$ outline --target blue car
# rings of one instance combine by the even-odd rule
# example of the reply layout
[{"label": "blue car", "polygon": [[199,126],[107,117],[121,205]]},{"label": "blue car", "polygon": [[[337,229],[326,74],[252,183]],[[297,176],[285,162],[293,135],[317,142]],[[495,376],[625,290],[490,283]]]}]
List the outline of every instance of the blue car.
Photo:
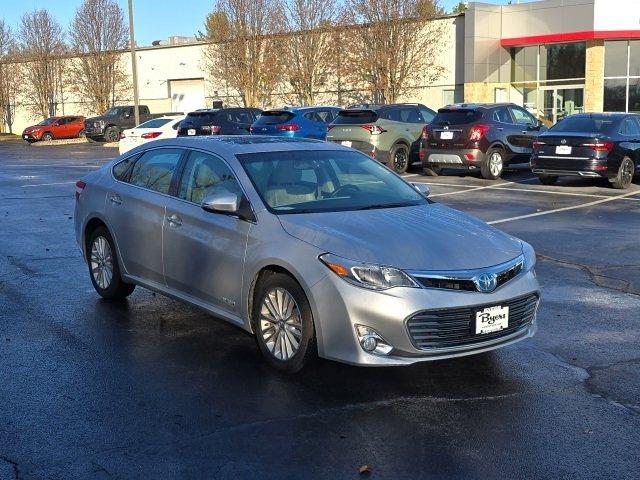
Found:
[{"label": "blue car", "polygon": [[271,110],[263,111],[257,119],[252,125],[250,130],[252,134],[259,135],[263,135],[317,139],[324,140],[327,133],[327,125],[332,122],[341,109],[337,107],[327,106],[314,106],[312,107],[299,107],[276,110]]}]

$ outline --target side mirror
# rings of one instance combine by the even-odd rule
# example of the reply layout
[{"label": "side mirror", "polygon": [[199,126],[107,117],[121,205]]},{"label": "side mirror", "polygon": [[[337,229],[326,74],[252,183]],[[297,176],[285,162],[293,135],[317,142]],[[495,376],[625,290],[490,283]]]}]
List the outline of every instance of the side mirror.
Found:
[{"label": "side mirror", "polygon": [[428,197],[430,193],[430,189],[428,185],[424,183],[411,183],[412,186],[421,194],[426,197]]},{"label": "side mirror", "polygon": [[206,211],[214,213],[234,214],[238,214],[239,210],[240,202],[238,195],[228,192],[215,193],[204,198],[201,206]]}]

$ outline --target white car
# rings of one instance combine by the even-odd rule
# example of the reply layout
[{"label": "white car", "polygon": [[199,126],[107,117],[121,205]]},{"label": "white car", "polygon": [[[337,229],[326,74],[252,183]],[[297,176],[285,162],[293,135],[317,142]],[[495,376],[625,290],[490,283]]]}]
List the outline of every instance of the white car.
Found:
[{"label": "white car", "polygon": [[120,135],[119,148],[119,153],[122,154],[138,146],[156,139],[177,138],[177,130],[180,123],[185,117],[183,114],[178,116],[165,116],[149,120],[133,128],[122,131]]}]

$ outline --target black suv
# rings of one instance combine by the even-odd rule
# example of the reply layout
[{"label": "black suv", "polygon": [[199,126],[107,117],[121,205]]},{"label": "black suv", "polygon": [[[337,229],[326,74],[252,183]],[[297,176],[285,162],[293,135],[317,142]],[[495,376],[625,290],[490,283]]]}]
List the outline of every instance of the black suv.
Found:
[{"label": "black suv", "polygon": [[249,135],[251,126],[262,111],[255,108],[232,108],[208,109],[199,110],[189,113],[181,123],[178,129],[178,137],[187,136],[212,135]]},{"label": "black suv", "polygon": [[420,155],[425,175],[437,176],[442,168],[480,169],[483,178],[495,180],[499,178],[506,164],[529,161],[533,150],[533,144],[540,132],[547,129],[536,118],[525,109],[514,104],[460,104],[450,105],[440,109],[431,123],[423,129]]}]

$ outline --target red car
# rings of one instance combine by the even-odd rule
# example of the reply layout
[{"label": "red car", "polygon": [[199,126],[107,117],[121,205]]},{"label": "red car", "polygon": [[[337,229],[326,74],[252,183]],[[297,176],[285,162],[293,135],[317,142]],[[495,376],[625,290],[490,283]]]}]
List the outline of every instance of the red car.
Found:
[{"label": "red car", "polygon": [[50,141],[54,139],[63,139],[84,137],[84,125],[85,117],[81,116],[61,116],[59,117],[51,117],[44,120],[36,125],[27,127],[23,132],[22,137],[24,140],[30,143],[41,140],[44,141]]}]

